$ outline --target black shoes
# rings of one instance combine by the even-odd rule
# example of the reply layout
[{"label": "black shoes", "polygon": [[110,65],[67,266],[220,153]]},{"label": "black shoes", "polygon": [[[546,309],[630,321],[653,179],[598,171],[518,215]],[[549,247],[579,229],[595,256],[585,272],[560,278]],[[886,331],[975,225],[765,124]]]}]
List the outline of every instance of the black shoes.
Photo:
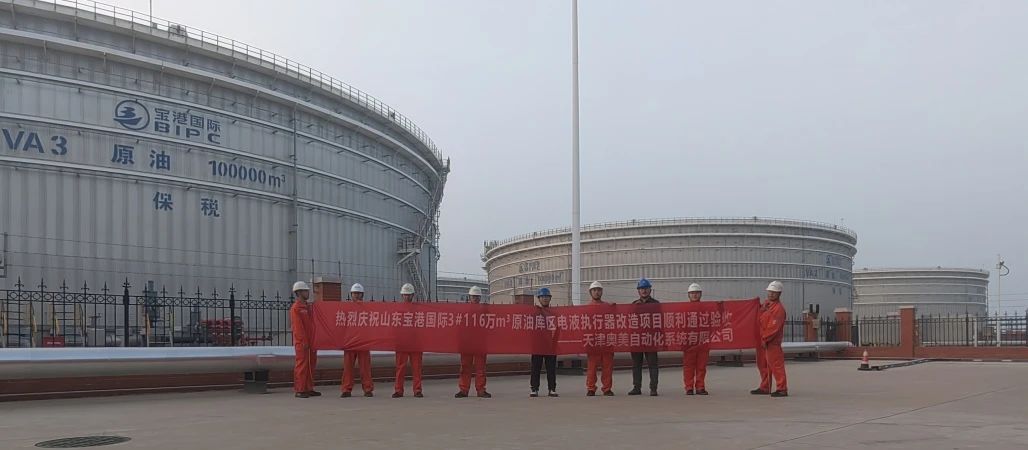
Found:
[{"label": "black shoes", "polygon": [[539,395],[537,390],[531,390],[529,396],[530,397],[534,398],[539,396]]},{"label": "black shoes", "polygon": [[419,398],[423,398],[424,396],[422,392],[415,392],[414,395],[414,397]]},{"label": "black shoes", "polygon": [[787,391],[776,391],[772,393],[769,395],[772,397],[788,397],[788,395]]},{"label": "black shoes", "polygon": [[628,395],[633,396],[637,395],[641,395],[642,393],[640,388],[636,387],[629,391]]},{"label": "black shoes", "polygon": [[316,391],[308,391],[307,394],[311,397],[315,397],[322,396],[322,394],[320,392]]},{"label": "black shoes", "polygon": [[767,395],[770,393],[769,392],[759,388],[750,391],[751,394],[756,395]]},{"label": "black shoes", "polygon": [[552,390],[548,392],[548,397],[559,397],[559,394],[554,390]]},{"label": "black shoes", "polygon": [[650,391],[650,396],[654,396],[652,397],[658,396],[658,394],[657,390],[654,389]]},{"label": "black shoes", "polygon": [[483,398],[492,398],[492,395],[486,391],[482,391],[477,394],[478,397]]},{"label": "black shoes", "polygon": [[306,392],[298,392],[293,395],[297,398],[308,398],[311,396]]},{"label": "black shoes", "polygon": [[700,395],[705,396],[710,394],[704,389],[701,389],[696,391],[696,395]]},{"label": "black shoes", "polygon": [[340,396],[342,398],[348,398],[352,396],[351,392],[347,391],[343,392],[342,392]]},{"label": "black shoes", "polygon": [[367,392],[364,392],[364,397],[372,397],[374,396],[373,392],[369,391],[365,391]]},{"label": "black shoes", "polygon": [[403,393],[395,392],[392,394],[392,398],[401,398],[405,395]]},{"label": "black shoes", "polygon": [[468,392],[463,391],[459,391],[453,396],[456,398],[467,398],[468,396]]},{"label": "black shoes", "polygon": [[603,396],[615,396],[615,394],[611,391],[607,391],[603,393]]},{"label": "black shoes", "polygon": [[596,391],[592,390],[589,391],[588,390],[586,395],[590,397],[596,395]]},{"label": "black shoes", "polygon": [[695,395],[695,394],[694,390],[690,389],[686,390],[686,395],[689,396]]}]

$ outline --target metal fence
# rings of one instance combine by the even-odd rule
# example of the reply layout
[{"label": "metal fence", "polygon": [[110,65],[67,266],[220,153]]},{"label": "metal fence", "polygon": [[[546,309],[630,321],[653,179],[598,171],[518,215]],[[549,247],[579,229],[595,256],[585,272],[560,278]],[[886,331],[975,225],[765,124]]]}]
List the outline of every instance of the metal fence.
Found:
[{"label": "metal fence", "polygon": [[[57,289],[49,289],[44,280],[34,287],[25,286],[19,278],[14,289],[0,290],[0,347],[100,347],[121,346],[142,347],[185,346],[289,346],[292,342],[288,313],[293,298],[278,293],[254,292],[231,288],[226,292],[187,292],[181,288],[174,292],[148,285],[137,291],[126,281],[112,290],[106,283],[98,290],[85,285],[74,289],[63,282]],[[921,316],[915,320],[920,346],[1028,346],[1028,313],[1023,316],[1008,315],[980,316]],[[850,327],[849,340],[856,346],[899,346],[901,338],[901,320],[897,314],[883,317],[857,317],[851,322],[838,322],[833,318],[816,318],[811,338],[817,341],[837,341],[846,337],[841,327]],[[787,319],[783,331],[785,342],[808,341],[806,320],[800,317]],[[434,299],[429,302],[450,303],[465,303],[461,300]],[[397,298],[372,298],[364,301],[396,302]]]},{"label": "metal fence", "polygon": [[[136,291],[127,281],[112,289],[106,284],[96,289],[85,284],[77,289],[63,284],[52,290],[42,281],[34,287],[27,286],[19,279],[14,289],[0,290],[0,348],[30,347],[89,347],[246,346],[293,345],[288,313],[293,299],[280,293],[253,292],[232,288],[225,292],[213,291],[206,293],[200,291],[188,292],[181,288],[173,292],[148,286]],[[365,301],[399,301],[395,298],[365,298]],[[435,302],[460,302],[448,300],[431,300]]]},{"label": "metal fence", "polygon": [[920,346],[1028,346],[1028,313],[1024,316],[1006,315],[980,316],[967,315],[945,316],[924,316],[917,318]]},{"label": "metal fence", "polygon": [[[976,316],[972,315],[948,315],[920,316],[915,319],[915,327],[919,346],[982,346],[1028,346],[1028,313],[1024,316],[1010,315]],[[814,321],[815,341],[836,341],[847,338],[844,334],[840,334],[841,327],[850,327],[848,339],[854,346],[899,346],[901,342],[901,320],[898,314],[881,317],[858,317],[849,322],[838,322],[833,318],[819,318]],[[791,318],[786,321],[784,331],[784,342],[802,342],[807,340],[806,331],[806,321],[802,318]]]}]

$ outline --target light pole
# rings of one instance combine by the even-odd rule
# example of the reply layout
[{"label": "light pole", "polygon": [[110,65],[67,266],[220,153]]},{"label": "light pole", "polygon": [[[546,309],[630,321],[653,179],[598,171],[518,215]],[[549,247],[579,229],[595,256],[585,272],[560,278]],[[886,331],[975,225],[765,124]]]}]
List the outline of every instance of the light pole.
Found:
[{"label": "light pole", "polygon": [[571,305],[581,305],[581,241],[580,218],[580,190],[579,157],[579,73],[578,50],[578,0],[572,0],[572,61],[573,83],[573,97],[572,120],[573,124],[572,141],[572,209],[571,280],[572,286],[571,293]]},{"label": "light pole", "polygon": [[1000,255],[997,255],[998,261],[996,266],[997,272],[997,300],[996,323],[997,347],[1000,347],[1002,342],[1002,335],[1001,330],[1002,320],[1000,316],[1001,310],[1001,287],[1002,277],[1009,275],[1010,271],[1008,267],[1005,266],[1005,263]]}]

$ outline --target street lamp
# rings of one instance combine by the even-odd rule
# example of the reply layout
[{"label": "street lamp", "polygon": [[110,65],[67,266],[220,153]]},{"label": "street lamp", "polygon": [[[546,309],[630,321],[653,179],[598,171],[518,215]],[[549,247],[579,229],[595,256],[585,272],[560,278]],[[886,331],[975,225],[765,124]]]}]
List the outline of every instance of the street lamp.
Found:
[{"label": "street lamp", "polygon": [[998,262],[996,266],[997,274],[997,307],[996,316],[997,323],[996,327],[997,339],[997,347],[1001,346],[1002,341],[1001,324],[1002,324],[1000,316],[1001,308],[1001,287],[1002,277],[1009,275],[1010,271],[1008,267],[1006,266],[1000,255],[998,255]]},{"label": "street lamp", "polygon": [[572,57],[573,97],[572,120],[573,124],[572,141],[572,192],[571,263],[571,305],[581,305],[581,245],[580,212],[579,143],[579,73],[578,50],[578,0],[572,0]]}]

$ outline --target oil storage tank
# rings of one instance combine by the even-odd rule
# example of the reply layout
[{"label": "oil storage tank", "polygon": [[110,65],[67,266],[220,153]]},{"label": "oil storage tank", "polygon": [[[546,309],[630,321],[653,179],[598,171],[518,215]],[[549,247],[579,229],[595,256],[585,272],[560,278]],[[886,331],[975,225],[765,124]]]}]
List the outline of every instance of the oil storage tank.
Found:
[{"label": "oil storage tank", "polygon": [[963,268],[926,267],[922,268],[867,268],[856,270],[853,275],[854,286],[856,293],[853,310],[857,317],[884,317],[898,312],[900,306],[914,306],[918,316],[970,315],[975,316],[985,315],[987,311],[989,272],[980,270]]},{"label": "oil storage tank", "polygon": [[113,6],[86,1],[0,0],[0,132],[0,233],[4,235],[2,288],[12,288],[19,278],[31,287],[46,279],[52,288],[65,282],[71,286],[131,283],[134,290],[150,284],[174,290],[244,289],[288,294],[291,281],[325,274],[341,276],[346,283],[361,282],[375,298],[393,294],[403,282],[414,282],[420,295],[433,298],[438,255],[436,222],[449,164],[427,134],[399,112],[352,86],[287,58],[216,34]]},{"label": "oil storage tank", "polygon": [[[837,307],[850,307],[852,299],[852,266],[858,238],[854,232],[837,225],[807,221],[755,218],[696,218],[637,220],[589,225],[582,228],[582,292],[585,299],[590,281],[599,280],[605,285],[605,298],[622,304],[638,297],[634,286],[641,277],[649,278],[655,286],[654,297],[663,301],[686,301],[689,283],[698,282],[704,287],[704,299],[762,297],[769,280],[781,280],[785,285],[783,300],[790,314],[797,314],[811,304],[817,304],[822,312],[830,312]],[[485,242],[484,257],[493,303],[510,302],[513,296],[544,286],[550,287],[558,304],[568,304],[570,297],[570,231],[566,228],[531,233],[502,240]]]}]

